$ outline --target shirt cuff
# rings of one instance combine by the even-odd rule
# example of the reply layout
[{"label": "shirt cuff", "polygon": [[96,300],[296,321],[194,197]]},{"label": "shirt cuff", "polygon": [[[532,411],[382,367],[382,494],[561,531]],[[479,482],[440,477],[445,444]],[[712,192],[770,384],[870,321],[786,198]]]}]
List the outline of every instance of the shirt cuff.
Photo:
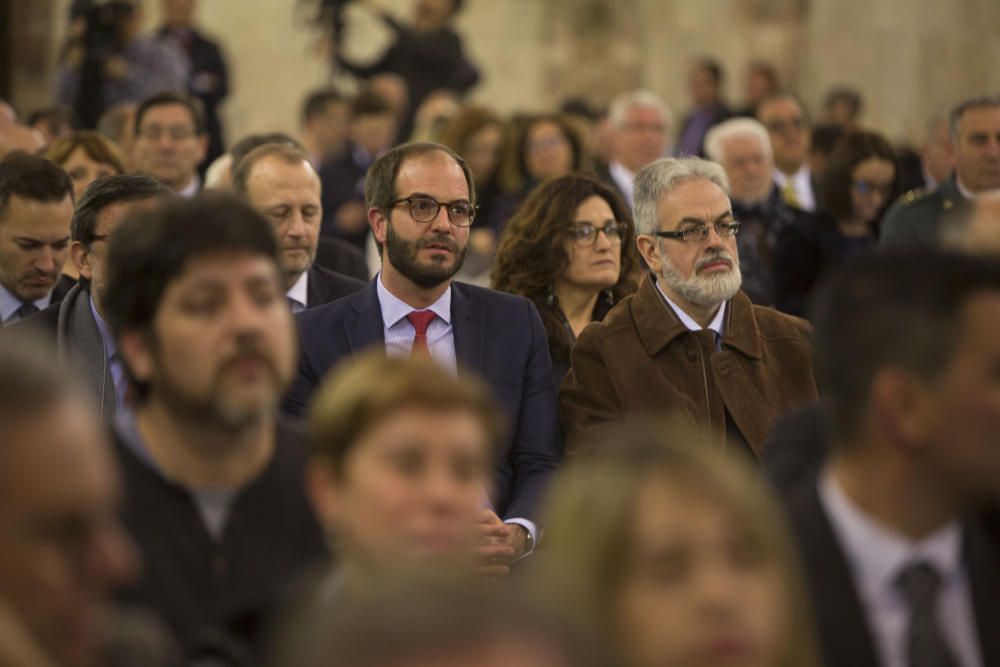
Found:
[{"label": "shirt cuff", "polygon": [[525,557],[533,553],[535,547],[538,543],[538,539],[537,528],[534,522],[523,518],[513,518],[504,520],[504,524],[514,524],[519,525],[525,528],[531,536],[532,540],[532,548],[520,557]]}]

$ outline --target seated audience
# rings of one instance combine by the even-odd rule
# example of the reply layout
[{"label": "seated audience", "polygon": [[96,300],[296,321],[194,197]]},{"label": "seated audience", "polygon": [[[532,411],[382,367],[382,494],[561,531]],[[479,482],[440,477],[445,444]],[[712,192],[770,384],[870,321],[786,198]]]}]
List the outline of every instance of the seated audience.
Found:
[{"label": "seated audience", "polygon": [[305,607],[290,621],[273,665],[284,667],[493,667],[612,667],[595,641],[579,631],[566,614],[550,611],[551,603],[540,604],[536,594],[440,574],[406,574],[379,580],[349,596],[339,592],[323,595]]},{"label": "seated audience", "polygon": [[809,607],[794,548],[778,507],[748,470],[693,442],[684,442],[684,430],[659,422],[654,426],[610,431],[569,465],[555,482],[547,506],[545,543],[533,565],[534,585],[583,617],[592,633],[613,645],[621,664],[631,667],[780,667],[818,667]]},{"label": "seated audience", "polygon": [[854,131],[843,136],[834,149],[823,178],[820,194],[821,212],[779,230],[775,253],[776,307],[784,312],[800,316],[806,315],[812,293],[823,277],[837,269],[849,257],[876,245],[883,213],[898,193],[898,169],[895,151],[882,135],[864,131]]},{"label": "seated audience", "polygon": [[727,176],[720,165],[696,158],[660,159],[637,174],[634,211],[639,250],[651,271],[635,293],[614,306],[602,322],[593,324],[581,333],[571,354],[571,370],[563,384],[560,399],[563,424],[571,450],[585,432],[611,422],[625,421],[639,415],[672,413],[692,424],[718,448],[754,460],[761,456],[765,437],[779,417],[789,409],[816,398],[809,323],[753,304],[740,290],[741,278],[736,240],[739,224],[732,214]]},{"label": "seated audience", "polygon": [[0,664],[11,667],[86,667],[97,665],[165,666],[175,664],[167,638],[145,612],[123,609],[111,601],[114,591],[135,577],[138,566],[135,549],[119,523],[120,479],[105,433],[100,429],[90,403],[27,338],[5,337],[0,343],[0,525]]},{"label": "seated audience", "polygon": [[608,113],[608,122],[611,128],[611,157],[606,171],[598,170],[599,178],[616,189],[630,208],[634,205],[633,197],[635,174],[643,167],[662,157],[667,153],[673,128],[673,116],[668,106],[659,96],[647,90],[635,90],[616,97],[611,103]]},{"label": "seated audience", "polygon": [[830,455],[817,474],[802,478],[787,502],[808,575],[824,662],[829,667],[892,665],[1000,665],[1000,643],[995,629],[1000,618],[1000,539],[989,531],[979,509],[1000,497],[1000,451],[995,445],[1000,422],[994,371],[1000,359],[996,330],[1000,323],[1000,266],[997,261],[927,252],[870,254],[846,264],[819,302],[816,321],[817,369],[829,426],[818,419],[800,420],[799,430],[769,444],[774,448],[797,448],[802,441],[830,441]]},{"label": "seated audience", "polygon": [[61,301],[13,325],[11,331],[31,331],[45,336],[60,363],[77,372],[82,385],[88,391],[102,419],[110,421],[125,405],[127,382],[124,363],[107,321],[105,298],[109,268],[107,264],[108,244],[118,226],[132,211],[150,208],[160,201],[173,195],[172,191],[161,183],[143,175],[119,175],[100,179],[87,189],[79,202],[71,223],[72,244],[70,254],[80,279]]},{"label": "seated audience", "polygon": [[272,143],[258,147],[241,159],[235,171],[234,189],[273,224],[279,239],[287,300],[294,313],[353,294],[365,286],[364,282],[315,265],[322,214],[320,181],[305,152],[288,144]]},{"label": "seated audience", "polygon": [[553,363],[553,386],[558,387],[568,371],[570,350],[582,330],[593,321],[601,321],[614,304],[635,291],[639,265],[631,216],[621,199],[609,188],[586,176],[570,175],[544,182],[524,202],[504,230],[493,273],[493,289],[531,298],[542,318]]},{"label": "seated audience", "polygon": [[547,179],[561,177],[573,172],[589,169],[589,158],[584,152],[582,139],[577,133],[574,127],[565,117],[555,114],[540,114],[523,118],[512,125],[505,148],[499,176],[503,193],[494,208],[493,217],[488,223],[499,235],[516,209],[539,184]]},{"label": "seated audience", "polygon": [[382,269],[369,286],[354,296],[302,312],[297,316],[300,344],[299,373],[285,401],[285,410],[295,416],[304,413],[321,378],[340,360],[369,348],[383,349],[391,356],[427,355],[452,372],[478,375],[489,384],[507,419],[506,435],[495,451],[493,493],[489,494],[490,509],[513,526],[509,543],[518,557],[531,551],[538,535],[533,519],[536,506],[563,452],[545,333],[536,309],[528,300],[451,280],[461,267],[475,210],[475,194],[471,173],[460,156],[440,144],[417,144],[398,146],[373,164],[366,182],[366,198],[372,233],[381,248]]},{"label": "seated audience", "polygon": [[392,147],[397,131],[397,121],[390,105],[384,98],[371,91],[364,91],[353,100],[349,130],[349,141],[346,151],[338,158],[326,162],[318,169],[322,185],[324,218],[321,232],[325,235],[345,240],[363,252],[368,234],[368,226],[364,201],[365,176],[372,163]]},{"label": "seated audience", "polygon": [[492,543],[494,537],[505,537],[513,528],[500,522],[483,510],[484,495],[492,485],[491,463],[503,420],[487,389],[471,378],[456,378],[429,359],[393,357],[374,351],[340,365],[320,389],[311,410],[312,455],[308,473],[308,485],[312,503],[338,553],[333,576],[338,588],[362,589],[395,570],[416,567],[440,567],[450,571],[480,572],[489,575],[505,575],[514,548]]},{"label": "seated audience", "polygon": [[791,94],[779,94],[762,102],[758,108],[757,118],[768,130],[774,155],[775,167],[773,177],[788,205],[810,212],[816,211],[817,201],[815,178],[811,172],[809,161],[811,140],[809,124],[802,103]]},{"label": "seated audience", "polygon": [[722,99],[722,89],[724,74],[721,64],[711,58],[701,58],[694,61],[690,66],[687,78],[687,85],[691,103],[691,110],[682,122],[674,152],[679,156],[704,156],[704,138],[708,131],[714,126],[730,117],[731,112]]},{"label": "seated audience", "polygon": [[184,652],[185,663],[248,664],[260,647],[261,629],[289,584],[325,555],[321,531],[305,493],[306,438],[296,425],[277,419],[277,407],[294,371],[295,343],[292,316],[285,300],[278,244],[272,226],[248,205],[224,195],[207,195],[191,200],[178,199],[122,223],[110,241],[105,311],[126,366],[134,408],[121,414],[115,429],[115,449],[124,480],[124,522],[145,562],[141,577],[123,593],[125,598],[153,609],[168,622]]},{"label": "seated audience", "polygon": [[40,157],[16,154],[0,161],[0,325],[5,327],[59,302],[69,291],[75,281],[61,274],[69,252],[71,219],[73,215],[74,193],[72,181],[60,167]]},{"label": "seated audience", "polygon": [[950,132],[955,154],[955,170],[951,178],[939,184],[936,190],[925,193],[911,192],[897,202],[887,213],[880,242],[882,246],[899,248],[936,247],[939,243],[939,231],[946,217],[964,215],[971,202],[979,195],[990,190],[1000,188],[1000,97],[976,97],[965,100],[953,109],[949,117]]},{"label": "seated audience", "polygon": [[730,182],[733,213],[740,226],[737,243],[743,280],[742,289],[756,305],[774,306],[774,254],[777,237],[782,228],[799,224],[808,215],[786,204],[772,177],[774,164],[769,135],[763,125],[751,118],[735,118],[723,122],[710,130],[705,140],[705,150],[710,159],[722,165]]},{"label": "seated audience", "polygon": [[134,170],[157,179],[185,198],[193,197],[200,191],[202,183],[197,169],[207,151],[207,138],[201,104],[196,98],[181,93],[162,93],[142,100],[135,113],[134,128],[134,140],[131,157]]},{"label": "seated audience", "polygon": [[75,199],[79,202],[86,188],[94,181],[103,177],[126,173],[126,167],[122,156],[117,146],[107,138],[97,132],[84,130],[74,133],[51,144],[46,150],[44,157],[60,166],[66,171],[73,183]]}]

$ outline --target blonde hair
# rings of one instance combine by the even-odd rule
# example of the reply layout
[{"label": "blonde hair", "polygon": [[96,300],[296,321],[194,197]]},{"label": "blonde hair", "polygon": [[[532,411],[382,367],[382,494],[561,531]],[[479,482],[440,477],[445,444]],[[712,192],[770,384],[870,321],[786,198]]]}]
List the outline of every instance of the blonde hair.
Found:
[{"label": "blonde hair", "polygon": [[732,513],[765,560],[774,564],[785,584],[783,588],[788,627],[788,641],[777,667],[815,667],[818,663],[811,616],[798,560],[778,506],[748,469],[727,460],[701,440],[681,436],[676,424],[618,426],[602,430],[598,439],[561,471],[553,486],[541,524],[546,527],[545,540],[532,573],[537,583],[587,618],[593,628],[614,627],[608,617],[628,563],[632,523],[638,495],[648,481],[661,481],[702,497]]}]

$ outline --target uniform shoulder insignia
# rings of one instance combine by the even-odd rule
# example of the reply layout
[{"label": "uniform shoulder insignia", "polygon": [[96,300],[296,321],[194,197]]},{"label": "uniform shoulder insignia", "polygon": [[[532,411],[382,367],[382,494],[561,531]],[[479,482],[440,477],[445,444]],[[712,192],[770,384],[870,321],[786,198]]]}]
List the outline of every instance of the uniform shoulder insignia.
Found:
[{"label": "uniform shoulder insignia", "polygon": [[902,201],[905,205],[911,203],[917,199],[928,193],[930,191],[925,187],[920,187],[911,190],[905,193],[902,197]]}]

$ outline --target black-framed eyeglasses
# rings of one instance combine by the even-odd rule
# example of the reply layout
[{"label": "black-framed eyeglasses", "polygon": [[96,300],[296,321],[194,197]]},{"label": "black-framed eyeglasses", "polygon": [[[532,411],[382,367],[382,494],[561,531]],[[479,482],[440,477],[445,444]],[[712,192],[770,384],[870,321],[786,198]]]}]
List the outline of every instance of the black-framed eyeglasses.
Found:
[{"label": "black-framed eyeglasses", "polygon": [[852,183],[852,186],[857,193],[863,196],[868,196],[877,193],[884,197],[888,197],[892,193],[893,183],[882,184],[863,180],[857,180]]},{"label": "black-framed eyeglasses", "polygon": [[402,203],[407,203],[411,217],[417,222],[430,223],[437,217],[442,206],[446,208],[449,221],[456,227],[467,227],[471,225],[475,217],[478,207],[465,200],[458,200],[450,202],[440,202],[431,197],[420,196],[401,198],[391,201],[389,206],[394,207]]},{"label": "black-framed eyeglasses", "polygon": [[[653,235],[658,237],[683,240],[685,242],[701,242],[707,239],[709,234],[709,225],[695,225],[678,231],[656,231]],[[714,222],[714,228],[717,234],[722,238],[733,237],[739,232],[741,225],[738,221],[726,222]]]},{"label": "black-framed eyeglasses", "polygon": [[610,243],[621,243],[625,237],[626,229],[625,225],[614,221],[606,223],[602,228],[588,222],[578,222],[573,224],[570,228],[569,236],[576,244],[582,246],[591,246],[595,244],[601,232],[603,232]]}]

